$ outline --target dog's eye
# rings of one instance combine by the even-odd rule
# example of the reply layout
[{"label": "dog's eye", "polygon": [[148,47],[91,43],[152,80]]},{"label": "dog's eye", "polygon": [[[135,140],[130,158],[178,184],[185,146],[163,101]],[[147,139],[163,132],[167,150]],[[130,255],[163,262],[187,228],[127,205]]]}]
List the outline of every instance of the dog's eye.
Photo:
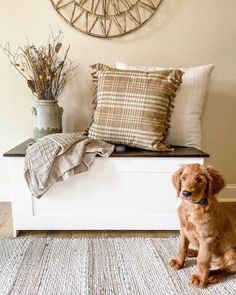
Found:
[{"label": "dog's eye", "polygon": [[182,178],[183,181],[186,181],[186,177],[184,175]]},{"label": "dog's eye", "polygon": [[199,177],[196,178],[197,183],[201,183],[202,181],[203,180]]}]

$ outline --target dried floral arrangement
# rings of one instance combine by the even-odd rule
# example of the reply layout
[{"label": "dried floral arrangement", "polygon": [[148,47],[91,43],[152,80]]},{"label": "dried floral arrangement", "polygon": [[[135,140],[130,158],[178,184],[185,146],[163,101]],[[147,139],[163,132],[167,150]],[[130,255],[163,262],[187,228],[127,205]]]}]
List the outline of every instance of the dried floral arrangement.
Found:
[{"label": "dried floral arrangement", "polygon": [[68,81],[72,78],[74,70],[78,66],[73,66],[72,62],[68,59],[68,54],[70,47],[69,45],[63,53],[62,50],[62,38],[63,36],[60,30],[56,36],[52,31],[49,37],[48,43],[37,48],[34,44],[29,43],[23,47],[19,47],[15,53],[12,53],[9,43],[4,46],[0,46],[8,58],[11,64],[21,75],[27,82],[28,87],[29,87],[34,95],[40,100],[57,100],[59,96],[63,91]]}]

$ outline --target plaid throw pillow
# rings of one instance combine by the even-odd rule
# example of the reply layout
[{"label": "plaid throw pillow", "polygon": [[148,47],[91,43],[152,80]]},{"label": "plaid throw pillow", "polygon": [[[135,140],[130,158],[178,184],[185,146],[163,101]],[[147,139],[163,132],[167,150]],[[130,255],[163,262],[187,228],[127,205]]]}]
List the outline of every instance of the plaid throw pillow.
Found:
[{"label": "plaid throw pillow", "polygon": [[173,98],[177,89],[181,82],[181,78],[184,73],[179,70],[167,70],[151,72],[123,70],[116,69],[100,64],[91,66],[94,71],[92,74],[95,87],[95,111],[88,132],[88,136],[95,139],[101,139],[116,144],[122,144],[149,150],[160,151],[165,151],[172,149],[165,144],[165,140],[169,126]]}]

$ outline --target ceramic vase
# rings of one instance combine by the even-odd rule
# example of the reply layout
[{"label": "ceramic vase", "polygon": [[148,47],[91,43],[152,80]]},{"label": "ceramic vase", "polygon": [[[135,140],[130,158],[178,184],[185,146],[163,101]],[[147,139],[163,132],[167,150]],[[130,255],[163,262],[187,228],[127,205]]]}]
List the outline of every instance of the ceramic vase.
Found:
[{"label": "ceramic vase", "polygon": [[32,112],[34,116],[34,138],[36,141],[43,136],[55,133],[61,133],[62,131],[62,120],[63,108],[58,105],[58,101],[56,100],[37,100],[34,107],[32,108]]}]

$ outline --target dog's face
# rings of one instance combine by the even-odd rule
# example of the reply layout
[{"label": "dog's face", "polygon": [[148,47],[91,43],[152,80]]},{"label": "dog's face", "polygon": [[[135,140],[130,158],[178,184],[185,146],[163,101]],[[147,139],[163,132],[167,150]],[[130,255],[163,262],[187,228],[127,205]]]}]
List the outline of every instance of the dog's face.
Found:
[{"label": "dog's face", "polygon": [[190,164],[182,166],[174,175],[173,178],[173,183],[177,191],[177,196],[183,199],[193,203],[197,203],[204,198],[209,198],[214,195],[218,193],[224,186],[224,181],[220,174],[213,167],[209,165]]}]

